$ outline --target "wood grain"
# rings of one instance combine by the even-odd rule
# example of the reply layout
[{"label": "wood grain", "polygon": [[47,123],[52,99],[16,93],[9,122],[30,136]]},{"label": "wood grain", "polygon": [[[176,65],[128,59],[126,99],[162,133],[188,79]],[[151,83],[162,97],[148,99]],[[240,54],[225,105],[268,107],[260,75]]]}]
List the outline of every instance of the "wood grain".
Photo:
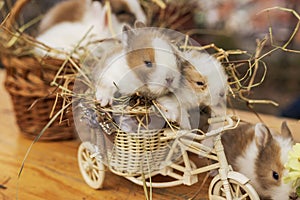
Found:
[{"label": "wood grain", "polygon": [[[145,199],[143,188],[132,183],[124,178],[113,174],[107,171],[104,183],[104,188],[101,190],[93,190],[86,185],[80,174],[77,162],[77,148],[81,142],[75,140],[71,141],[55,142],[39,142],[34,145],[25,164],[22,175],[18,181],[17,176],[21,163],[28,148],[32,141],[22,136],[19,131],[16,125],[12,106],[8,95],[3,87],[4,71],[0,71],[0,111],[1,115],[0,126],[0,185],[4,186],[7,188],[0,187],[0,200],[5,200],[16,199],[17,195],[19,200],[39,200],[37,199],[50,200],[92,200],[96,199],[115,200],[138,200]],[[180,186],[169,188],[157,189],[153,189],[153,199],[166,200],[173,199],[186,200],[194,196],[199,189],[205,174],[199,175],[199,182],[191,186]],[[271,116],[263,115],[262,117],[269,126],[278,129],[282,120]],[[207,192],[210,179],[209,179],[202,190],[194,199],[198,200],[207,199]],[[253,122],[258,120],[254,115],[244,112],[239,112],[241,117]],[[290,126],[295,133],[300,123],[296,121],[288,120]],[[202,164],[207,162],[196,157]],[[299,141],[299,135],[295,135]]]}]

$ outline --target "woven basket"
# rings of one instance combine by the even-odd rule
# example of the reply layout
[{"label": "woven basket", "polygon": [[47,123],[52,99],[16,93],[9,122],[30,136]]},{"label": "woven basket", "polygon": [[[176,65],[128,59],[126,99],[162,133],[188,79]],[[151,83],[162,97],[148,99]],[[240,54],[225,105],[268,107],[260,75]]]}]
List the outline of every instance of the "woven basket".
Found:
[{"label": "woven basket", "polygon": [[114,142],[114,147],[111,156],[110,154],[109,165],[110,170],[119,175],[124,176],[132,176],[139,175],[142,173],[147,174],[152,172],[157,171],[161,168],[161,165],[166,158],[169,148],[167,140],[162,142],[160,139],[163,135],[163,132],[158,130],[142,131],[138,133],[126,133],[121,131],[117,133]]},{"label": "woven basket", "polygon": [[[30,138],[35,138],[50,120],[50,114],[53,108],[55,102],[54,114],[62,109],[63,102],[62,98],[56,98],[57,87],[49,86],[63,62],[64,61],[50,58],[38,59],[32,56],[18,56],[2,52],[1,56],[1,60],[7,72],[6,74],[5,87],[10,95],[14,109],[17,123],[21,133]],[[71,107],[63,112],[62,118],[58,117],[44,133],[40,139],[43,140],[62,140],[74,138],[75,136]],[[13,32],[13,27],[15,20],[23,6],[27,4],[30,0],[18,0],[12,9],[9,16],[3,25],[5,30]]]},{"label": "woven basket", "polygon": [[[165,124],[162,128],[157,127],[152,129],[150,123],[143,123],[148,128],[142,129],[142,128],[135,131],[126,132],[121,130],[119,125],[127,122],[131,120],[121,122],[117,119],[119,114],[123,116],[126,119],[137,119],[138,117],[129,113],[136,108],[131,108],[128,110],[124,109],[125,112],[121,113],[116,112],[108,114],[98,109],[97,116],[100,130],[90,142],[98,146],[99,151],[100,150],[102,162],[106,163],[111,171],[118,175],[127,177],[156,172],[163,168],[166,163],[165,162],[171,147],[174,140],[171,138],[167,138]],[[157,113],[156,114],[148,108],[141,111],[149,114],[147,119],[156,120],[159,118],[154,119]],[[182,153],[180,151],[172,153],[174,154],[170,157],[171,161],[176,161]],[[88,119],[94,121],[93,117]],[[168,132],[174,133],[170,129]],[[111,142],[113,146],[109,146]],[[164,121],[165,120],[159,117],[160,119]],[[114,117],[117,121],[113,120]]]}]

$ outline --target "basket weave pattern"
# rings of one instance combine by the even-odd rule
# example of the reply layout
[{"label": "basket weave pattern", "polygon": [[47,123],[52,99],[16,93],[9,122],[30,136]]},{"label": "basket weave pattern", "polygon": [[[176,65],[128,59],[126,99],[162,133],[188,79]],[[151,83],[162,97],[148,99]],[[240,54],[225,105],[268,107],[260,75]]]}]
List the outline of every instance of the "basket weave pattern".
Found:
[{"label": "basket weave pattern", "polygon": [[156,171],[160,169],[161,165],[165,159],[169,150],[167,141],[161,141],[160,139],[162,136],[162,131],[152,130],[151,131],[147,130],[148,131],[141,131],[138,133],[126,133],[121,131],[117,133],[114,142],[114,147],[112,153],[110,157],[109,164],[110,169],[115,173],[124,176],[133,176],[138,175],[142,173],[147,174]]},{"label": "basket weave pattern", "polygon": [[[41,62],[32,57],[16,57],[7,55],[2,57],[2,62],[7,71],[6,75],[5,86],[11,97],[15,113],[17,123],[22,133],[30,138],[35,138],[50,120],[49,116],[52,110],[56,97],[55,92],[57,88],[50,86],[50,83],[53,79],[59,66],[61,65],[62,61],[51,59],[47,59]],[[61,140],[74,138],[73,118],[71,110],[66,110],[62,119],[58,118],[52,124],[44,133],[40,139],[45,140]],[[54,113],[58,112],[63,104],[63,98],[58,98],[54,109]]]}]

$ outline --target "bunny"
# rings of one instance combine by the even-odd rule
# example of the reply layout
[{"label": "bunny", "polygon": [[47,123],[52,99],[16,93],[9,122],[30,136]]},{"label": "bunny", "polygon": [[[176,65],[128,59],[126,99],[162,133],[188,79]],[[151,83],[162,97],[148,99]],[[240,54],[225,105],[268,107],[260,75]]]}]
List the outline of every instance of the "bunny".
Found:
[{"label": "bunny", "polygon": [[[60,3],[55,6],[51,9],[49,11],[44,17],[39,26],[39,32],[40,34],[44,32],[55,25],[64,22],[77,22],[82,21],[85,16],[91,11],[91,5],[99,7],[100,3],[104,3],[104,1],[94,2],[90,0],[68,0]],[[113,20],[113,24],[118,23],[117,25],[121,23],[126,23],[133,24],[135,20],[142,21],[140,22],[146,23],[146,16],[138,0],[110,0]],[[92,18],[88,18],[89,21],[94,19]],[[98,18],[93,18],[97,20],[101,20]],[[104,5],[100,6],[104,8]],[[96,17],[93,13],[94,17]],[[100,12],[100,10],[97,11]]]},{"label": "bunny", "polygon": [[190,63],[186,61],[182,61],[181,64],[183,65],[182,74],[183,78],[182,79],[182,86],[175,91],[174,93],[163,96],[157,99],[157,101],[162,108],[163,113],[166,118],[171,121],[175,121],[179,123],[180,127],[183,129],[190,129],[192,128],[190,124],[188,110],[195,107],[199,106],[206,93],[208,92],[207,83],[207,78],[200,74]]},{"label": "bunny", "polygon": [[[81,0],[68,0],[70,1],[63,2],[54,7],[43,19],[40,26],[40,30],[43,31],[36,39],[41,42],[52,48],[68,53],[72,52],[75,47],[81,42],[79,46],[85,46],[90,41],[101,39],[108,37],[111,35],[106,21],[107,9],[106,7],[102,7],[100,3],[89,0],[79,1]],[[43,56],[48,54],[50,56],[59,58],[64,59],[66,55],[53,52],[48,52],[43,49],[37,47],[35,49],[36,53]],[[68,20],[65,13],[70,9],[78,5],[82,5],[80,6],[74,11],[78,11],[78,15],[71,15]],[[122,25],[117,23],[116,19],[112,15],[112,20],[120,27]],[[71,21],[71,19],[78,20],[76,21]]]},{"label": "bunny", "polygon": [[[141,21],[146,21],[146,18],[140,5],[137,0],[123,1],[111,0],[112,13],[110,16],[111,20],[112,30],[108,22],[108,6],[102,5],[99,1],[83,0],[69,0],[60,3],[53,7],[45,16],[41,22],[39,28],[39,34],[36,39],[50,47],[67,53],[71,53],[77,45],[87,47],[85,48],[93,49],[94,45],[86,46],[90,42],[95,41],[110,37],[112,36],[113,32],[120,33],[124,24],[131,22],[137,18],[141,18]],[[39,48],[35,48],[36,53],[42,56],[46,55],[62,59],[66,58],[66,55],[55,52],[47,52],[46,50]],[[126,16],[132,16],[128,22]],[[73,54],[73,57],[78,58],[78,54]],[[123,9],[128,8],[129,14]]]},{"label": "bunny", "polygon": [[[192,50],[184,52],[184,58],[189,61],[202,76],[206,77],[206,83],[207,85],[206,90],[202,91],[201,98],[201,103],[208,106],[217,107],[226,103],[226,96],[228,89],[227,79],[228,79],[223,67],[219,61],[210,55],[206,53],[199,52],[199,51]],[[200,92],[198,84],[194,80],[190,85],[197,93]]]},{"label": "bunny", "polygon": [[136,29],[132,29],[125,24],[122,35],[122,45],[117,46],[107,53],[99,64],[95,68],[94,77],[96,92],[96,98],[101,104],[102,107],[112,103],[114,95],[117,91],[123,95],[131,95],[138,92],[141,95],[149,99],[155,99],[159,97],[175,91],[180,86],[181,80],[181,68],[177,61],[177,57],[174,53],[174,48],[168,38],[155,29],[145,28],[141,28],[145,25],[141,23],[136,23]]},{"label": "bunny", "polygon": [[261,123],[254,124],[244,123],[240,124],[236,129],[230,130],[223,133],[221,138],[226,156],[229,164],[233,167],[234,170],[243,174],[249,178],[252,185],[258,193],[261,198],[264,198],[276,200],[281,200],[296,199],[296,197],[291,184],[284,184],[282,178],[288,172],[284,168],[284,164],[287,162],[288,152],[291,149],[294,142],[291,132],[284,121],[281,126],[281,134],[278,133]]},{"label": "bunny", "polygon": [[[192,50],[193,51],[182,52],[182,56],[183,58],[181,62],[183,66],[183,87],[181,87],[171,96],[166,96],[158,99],[159,104],[163,107],[164,114],[168,120],[179,122],[181,128],[186,129],[191,129],[190,121],[188,111],[191,109],[199,108],[200,105],[204,105],[209,106],[213,108],[220,104],[224,105],[226,101],[225,96],[227,85],[227,77],[220,63],[216,59],[209,55],[204,53],[197,52]],[[174,107],[177,109],[170,109]]]}]

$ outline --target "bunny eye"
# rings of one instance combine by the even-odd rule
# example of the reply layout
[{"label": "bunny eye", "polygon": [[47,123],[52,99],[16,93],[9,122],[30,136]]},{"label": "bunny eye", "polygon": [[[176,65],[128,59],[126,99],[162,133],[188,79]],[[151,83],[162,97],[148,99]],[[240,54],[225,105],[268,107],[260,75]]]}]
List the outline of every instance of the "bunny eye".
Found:
[{"label": "bunny eye", "polygon": [[152,62],[150,61],[144,61],[145,65],[150,68],[152,67]]},{"label": "bunny eye", "polygon": [[272,175],[275,180],[279,180],[279,174],[277,172],[273,171],[272,170]]},{"label": "bunny eye", "polygon": [[128,13],[124,10],[119,10],[119,11],[115,13],[118,15],[126,14]]},{"label": "bunny eye", "polygon": [[199,86],[204,86],[204,82],[200,81],[198,81],[195,83]]}]

